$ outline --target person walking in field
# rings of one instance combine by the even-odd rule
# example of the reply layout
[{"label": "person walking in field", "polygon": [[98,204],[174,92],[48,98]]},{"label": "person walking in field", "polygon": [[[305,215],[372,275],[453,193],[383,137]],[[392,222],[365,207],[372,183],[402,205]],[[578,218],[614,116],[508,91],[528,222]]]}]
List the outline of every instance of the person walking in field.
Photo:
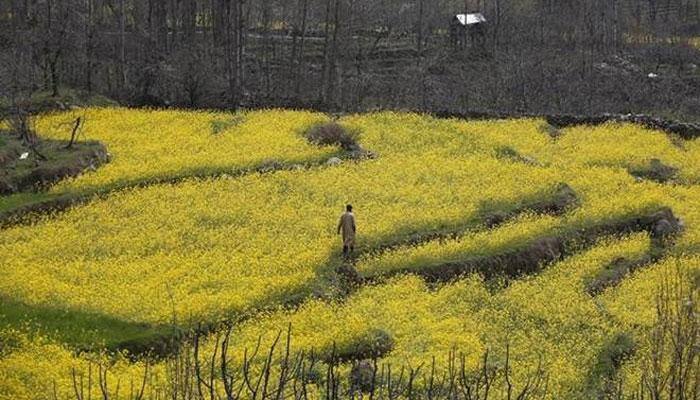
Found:
[{"label": "person walking in field", "polygon": [[346,211],[341,215],[338,227],[338,234],[342,234],[343,244],[343,253],[345,257],[354,251],[355,240],[356,230],[355,218],[353,213],[353,209],[352,205],[346,205]]}]

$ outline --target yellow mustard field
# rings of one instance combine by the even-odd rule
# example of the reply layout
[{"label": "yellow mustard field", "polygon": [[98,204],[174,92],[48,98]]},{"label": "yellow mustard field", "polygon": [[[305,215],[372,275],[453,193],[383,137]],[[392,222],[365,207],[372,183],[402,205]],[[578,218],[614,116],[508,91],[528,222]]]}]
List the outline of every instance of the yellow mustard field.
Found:
[{"label": "yellow mustard field", "polygon": [[[583,291],[584,280],[616,257],[640,254],[648,245],[648,239],[641,234],[621,241],[605,240],[592,250],[552,266],[542,275],[516,283],[504,290],[492,294],[482,280],[469,278],[453,284],[432,288],[416,277],[408,276],[395,279],[383,285],[363,289],[344,302],[336,304],[313,300],[294,312],[274,313],[244,325],[233,336],[240,349],[248,348],[260,337],[270,343],[278,331],[290,324],[294,330],[294,343],[300,350],[327,349],[335,343],[354,343],[364,333],[379,329],[388,332],[397,342],[385,361],[397,366],[408,365],[415,367],[429,364],[434,354],[442,357],[439,369],[447,369],[447,357],[453,349],[466,356],[471,368],[478,368],[478,362],[487,348],[503,351],[507,342],[516,356],[516,370],[524,374],[515,380],[527,378],[523,372],[537,363],[539,358],[555,372],[550,381],[554,393],[565,398],[571,398],[586,390],[586,371],[591,370],[600,349],[607,338],[623,328],[609,318]],[[242,351],[236,355],[240,361],[243,356]]]},{"label": "yellow mustard field", "polygon": [[[82,122],[78,138],[84,140],[98,140],[106,145],[112,159],[110,163],[93,172],[86,173],[74,179],[66,179],[51,188],[48,195],[99,193],[151,182],[160,182],[192,176],[237,174],[273,162],[289,165],[314,163],[334,155],[338,149],[311,145],[300,134],[299,129],[328,120],[326,115],[311,112],[259,111],[232,114],[209,112],[161,111],[155,110],[133,110],[121,108],[98,108],[48,115],[38,120],[36,129],[48,139],[69,140],[74,119],[80,117]],[[0,198],[0,210],[23,200],[25,194]]]},{"label": "yellow mustard field", "polygon": [[[48,307],[103,315],[138,324],[189,327],[247,318],[233,327],[231,363],[242,363],[245,352],[261,341],[263,349],[291,325],[293,351],[327,351],[335,345],[349,347],[380,330],[390,337],[394,346],[380,361],[399,366],[435,365],[444,371],[451,351],[464,355],[468,368],[474,370],[487,349],[501,360],[508,345],[512,359],[515,385],[523,385],[539,362],[548,372],[548,398],[586,399],[600,394],[601,359],[616,336],[629,335],[637,349],[619,369],[619,377],[628,390],[638,387],[649,351],[648,335],[655,321],[656,291],[667,276],[678,273],[695,291],[700,268],[700,141],[676,141],[665,133],[627,124],[567,128],[554,133],[543,120],[464,121],[407,113],[384,112],[340,117],[338,123],[359,133],[359,143],[377,157],[326,164],[325,160],[343,153],[338,147],[311,145],[302,135],[311,125],[331,119],[320,113],[271,110],[238,114],[114,109],[88,109],[43,117],[38,123],[40,134],[55,138],[62,134],[61,124],[85,114],[84,137],[105,142],[114,160],[98,170],[55,185],[49,193],[90,193],[123,188],[61,213],[38,217],[34,223],[8,227],[0,231],[0,297],[37,308]],[[653,247],[649,231],[598,237],[591,246],[577,250],[539,272],[494,282],[473,274],[438,283],[423,279],[421,272],[461,261],[492,257],[523,248],[537,240],[653,212],[667,206],[685,227],[664,253],[598,295],[587,292],[587,284],[618,258],[642,258]],[[92,354],[76,355],[37,323],[29,330],[18,326],[20,341],[0,361],[0,399],[44,398],[55,389],[63,398],[72,394],[71,366],[84,367]],[[578,204],[559,214],[522,213],[493,228],[476,223],[484,211],[513,211],[529,199],[550,196],[563,182],[576,192]],[[358,257],[352,268],[367,282],[348,293],[338,272],[344,264],[336,231],[338,217],[347,203],[355,205],[358,227]],[[646,167],[654,158],[677,170],[674,180],[664,183],[634,176],[631,171]],[[143,367],[118,356],[110,373],[112,380],[133,381]],[[271,160],[300,165],[298,169],[257,173],[253,168]],[[425,232],[453,232],[447,236],[405,245]],[[164,181],[171,177],[191,178],[179,182],[130,187],[135,182]],[[207,356],[219,345],[214,335],[202,345]],[[154,366],[156,382],[165,381],[165,363]]]}]

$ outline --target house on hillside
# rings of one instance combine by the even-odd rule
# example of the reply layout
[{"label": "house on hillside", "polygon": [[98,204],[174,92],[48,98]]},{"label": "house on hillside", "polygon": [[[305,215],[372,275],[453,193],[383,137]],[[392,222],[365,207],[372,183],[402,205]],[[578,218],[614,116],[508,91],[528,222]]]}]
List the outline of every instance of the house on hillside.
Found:
[{"label": "house on hillside", "polygon": [[466,14],[458,14],[453,17],[450,23],[450,38],[453,48],[464,48],[467,43],[467,37],[473,43],[482,41],[485,35],[486,25],[486,19],[482,13],[468,13]]}]

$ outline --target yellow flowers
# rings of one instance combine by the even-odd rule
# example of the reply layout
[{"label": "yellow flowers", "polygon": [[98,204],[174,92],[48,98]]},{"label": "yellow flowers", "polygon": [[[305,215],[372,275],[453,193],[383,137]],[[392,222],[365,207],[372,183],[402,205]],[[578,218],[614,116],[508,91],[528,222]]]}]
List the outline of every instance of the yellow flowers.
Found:
[{"label": "yellow flowers", "polygon": [[[247,176],[237,179],[219,179],[128,190],[52,218],[36,226],[11,228],[0,235],[0,251],[9,256],[2,261],[8,273],[0,279],[0,292],[30,304],[54,304],[112,315],[131,321],[161,323],[171,321],[174,307],[178,321],[216,320],[223,317],[288,302],[288,298],[303,298],[322,285],[327,266],[333,262],[338,243],[333,231],[336,220],[345,202],[357,203],[361,234],[367,244],[411,227],[436,227],[450,225],[470,216],[484,200],[510,202],[551,187],[551,180],[542,178],[553,173],[514,163],[502,163],[469,147],[445,149],[437,142],[420,154],[382,152],[378,160],[344,164],[338,167]],[[408,143],[419,133],[406,131],[402,140]],[[404,126],[399,118],[394,125],[385,124],[387,130]],[[368,146],[374,144],[371,130],[367,130]],[[437,132],[433,140],[455,134]],[[469,138],[459,136],[454,141],[469,142]],[[449,158],[444,151],[455,153]]]},{"label": "yellow flowers", "polygon": [[556,224],[556,219],[548,217],[537,218],[533,217],[529,218],[526,217],[508,225],[494,230],[471,233],[457,239],[440,242],[435,241],[424,244],[391,251],[378,257],[364,257],[358,262],[357,267],[359,273],[365,276],[380,275],[400,271],[409,271],[424,268],[438,268],[442,264],[454,262],[468,258],[474,258],[487,256],[508,251],[510,249],[517,249],[534,238],[548,236]]},{"label": "yellow flowers", "polygon": [[700,48],[700,38],[696,37],[691,39],[690,40],[690,44],[694,46],[695,47]]},{"label": "yellow flowers", "polygon": [[71,121],[79,116],[83,118],[80,139],[102,141],[112,155],[112,162],[93,172],[87,173],[75,179],[64,181],[50,189],[52,193],[102,191],[144,181],[166,180],[170,178],[211,173],[235,173],[240,170],[257,166],[264,161],[277,161],[292,164],[323,160],[337,152],[332,148],[320,148],[307,143],[300,133],[309,126],[329,119],[322,114],[307,112],[261,111],[232,114],[224,113],[142,110],[133,110],[118,108],[86,109],[46,116],[38,120],[36,131],[49,138],[68,140],[70,133]]},{"label": "yellow flowers", "polygon": [[[195,324],[247,314],[255,317],[236,327],[234,361],[262,335],[265,344],[291,322],[296,351],[355,342],[376,329],[389,333],[395,345],[384,361],[414,367],[458,349],[474,367],[485,348],[500,353],[509,342],[518,380],[541,359],[548,368],[552,398],[588,398],[596,358],[612,335],[630,332],[640,338],[652,321],[653,287],[665,262],[697,271],[700,243],[699,141],[677,144],[662,133],[627,124],[564,129],[556,140],[550,137],[542,120],[475,121],[441,120],[415,114],[387,112],[343,117],[338,122],[361,131],[360,144],[378,154],[377,159],[266,174],[201,179],[122,190],[59,215],[47,216],[33,226],[19,226],[0,231],[0,295],[32,305],[47,305],[100,313],[133,322]],[[580,197],[581,206],[561,216],[525,215],[497,228],[360,256],[355,268],[364,276],[387,275],[506,250],[565,228],[578,228],[668,205],[685,222],[685,229],[663,261],[636,273],[596,298],[584,292],[588,280],[617,257],[637,257],[649,250],[647,234],[602,239],[595,247],[548,267],[543,273],[501,286],[473,276],[435,287],[412,275],[397,276],[384,283],[363,287],[340,302],[336,272],[340,241],[333,229],[344,204],[355,204],[360,252],[425,231],[460,228],[485,204],[515,204],[562,182],[569,184]],[[308,112],[266,111],[230,115],[221,113],[86,109],[86,138],[104,141],[115,158],[111,165],[53,187],[52,193],[92,193],[139,181],[246,169],[271,159],[291,163],[319,162],[339,152],[307,143],[300,132],[328,116]],[[29,397],[33,378],[22,381],[18,376],[42,368],[58,376],[28,344],[0,363],[0,387],[11,387],[17,398]],[[626,170],[646,163],[654,157],[679,169],[680,184],[663,184],[635,179]],[[62,137],[61,124],[77,115],[72,112],[41,118],[39,131],[53,137]],[[81,361],[51,347],[63,364]],[[276,310],[291,303],[302,303],[298,309]],[[624,367],[632,377],[638,365]]]},{"label": "yellow flowers", "polygon": [[557,366],[551,370],[550,383],[558,397],[572,398],[583,391],[586,378],[585,372],[596,360],[597,352],[608,334],[619,329],[582,290],[586,278],[617,257],[624,256],[632,257],[642,254],[649,245],[646,235],[636,235],[622,240],[604,240],[594,249],[552,266],[540,276],[513,283],[510,287],[493,293],[480,279],[472,277],[447,285],[431,289],[417,277],[410,276],[394,279],[385,284],[363,288],[341,304],[312,301],[293,312],[277,312],[246,323],[233,334],[234,348],[240,352],[232,356],[239,362],[244,349],[252,347],[260,336],[266,345],[290,323],[293,328],[293,343],[296,350],[326,349],[335,341],[339,346],[354,342],[358,333],[379,329],[388,333],[395,340],[395,347],[383,361],[396,366],[430,364],[432,355],[438,357],[438,368],[448,368],[444,363],[451,349],[463,354],[471,367],[475,367],[484,350],[490,348],[495,358],[499,360],[508,342],[516,361],[514,369],[525,379],[525,373],[542,358],[546,365]]},{"label": "yellow flowers", "polygon": [[[19,348],[0,358],[0,400],[63,398],[75,398],[75,390],[73,384],[73,372],[78,390],[87,398],[102,398],[97,376],[100,367],[107,369],[107,386],[110,393],[119,392],[121,387],[120,397],[129,395],[129,389],[138,388],[143,378],[145,364],[141,362],[133,363],[121,356],[111,357],[99,354],[93,354],[76,357],[74,352],[41,336],[31,335],[21,332],[13,333],[19,340]],[[156,365],[150,369],[150,378],[155,382],[162,382],[164,366]],[[0,331],[0,335],[7,332]]]}]

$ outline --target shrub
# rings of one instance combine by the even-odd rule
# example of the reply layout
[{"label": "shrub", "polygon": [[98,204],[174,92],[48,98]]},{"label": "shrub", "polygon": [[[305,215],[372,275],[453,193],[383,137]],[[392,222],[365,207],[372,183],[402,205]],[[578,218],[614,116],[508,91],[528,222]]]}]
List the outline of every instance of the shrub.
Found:
[{"label": "shrub", "polygon": [[268,173],[276,171],[284,168],[284,164],[280,161],[273,159],[264,159],[261,163],[256,169],[259,173]]},{"label": "shrub", "polygon": [[238,115],[237,115],[229,119],[216,119],[211,121],[211,129],[213,135],[217,135],[221,133],[239,125],[243,122],[243,117]]},{"label": "shrub", "polygon": [[334,360],[343,362],[350,361],[356,361],[379,358],[384,356],[390,352],[394,346],[394,341],[390,334],[383,330],[379,329],[373,329],[347,343],[341,344],[336,344],[334,348],[323,351],[324,357],[328,361]]},{"label": "shrub", "polygon": [[615,286],[621,282],[632,270],[632,263],[628,260],[624,258],[618,258],[605,268],[599,272],[597,276],[589,281],[586,285],[586,291],[592,296],[598,295],[610,287]]},{"label": "shrub", "polygon": [[629,169],[629,172],[634,176],[642,179],[646,179],[661,183],[668,182],[675,178],[678,172],[677,168],[664,164],[658,159],[651,159],[648,164],[641,167]]},{"label": "shrub", "polygon": [[357,132],[349,130],[336,122],[330,122],[313,125],[305,134],[306,138],[311,142],[318,145],[333,146],[340,146],[343,150],[350,151],[357,150],[358,146],[357,141]]},{"label": "shrub", "polygon": [[522,155],[515,149],[509,146],[502,146],[496,149],[496,157],[500,159],[505,159],[533,166],[538,166],[539,162],[535,159],[531,157]]},{"label": "shrub", "polygon": [[509,146],[502,146],[496,149],[496,154],[498,158],[516,158],[520,156],[518,152],[513,148]]},{"label": "shrub", "polygon": [[353,364],[350,374],[350,383],[351,387],[364,393],[369,393],[373,387],[376,374],[376,370],[373,364],[368,360],[364,360]]},{"label": "shrub", "polygon": [[597,398],[618,398],[613,396],[616,389],[616,383],[619,378],[619,371],[622,367],[634,354],[636,350],[636,345],[632,336],[628,333],[623,332],[617,334],[603,345],[598,357],[589,377],[589,384],[593,392],[598,394]]}]

